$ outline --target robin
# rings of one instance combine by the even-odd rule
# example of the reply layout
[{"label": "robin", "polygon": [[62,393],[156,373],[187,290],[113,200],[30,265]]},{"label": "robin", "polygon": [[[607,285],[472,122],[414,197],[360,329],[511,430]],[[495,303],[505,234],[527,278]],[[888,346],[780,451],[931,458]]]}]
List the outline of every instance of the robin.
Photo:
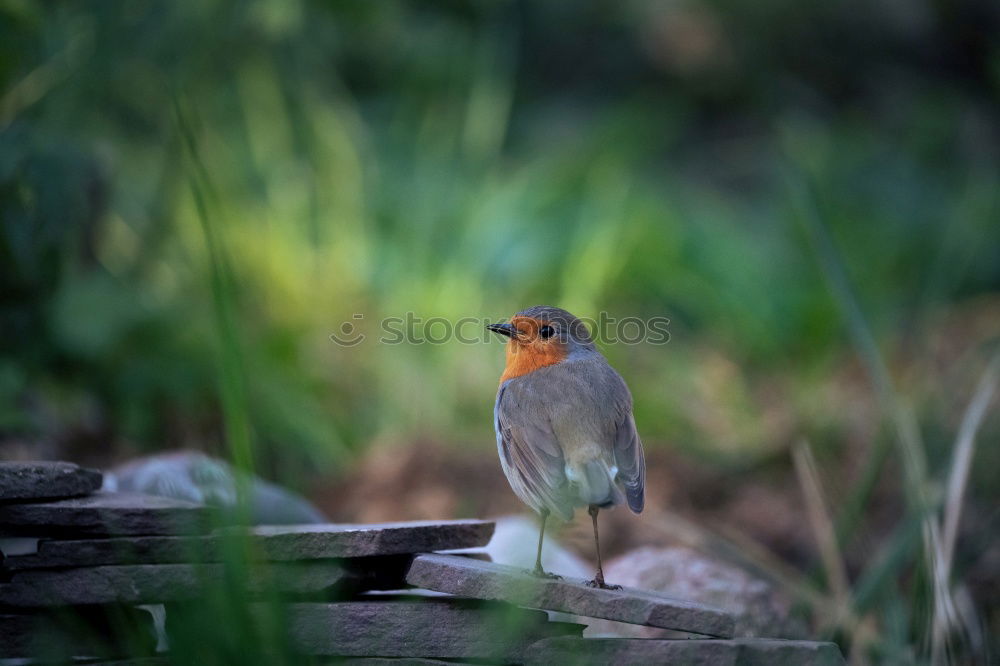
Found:
[{"label": "robin", "polygon": [[546,520],[552,512],[569,522],[576,507],[586,506],[592,519],[598,568],[590,586],[607,589],[601,563],[597,518],[599,510],[626,502],[635,514],[644,508],[645,457],[632,415],[632,399],[626,384],[596,348],[585,325],[569,312],[553,306],[536,306],[518,312],[506,323],[487,325],[489,330],[508,338],[506,349],[506,366],[500,380],[493,416],[501,466],[515,494],[542,517],[534,573],[544,577],[555,577],[542,569],[541,554]]}]

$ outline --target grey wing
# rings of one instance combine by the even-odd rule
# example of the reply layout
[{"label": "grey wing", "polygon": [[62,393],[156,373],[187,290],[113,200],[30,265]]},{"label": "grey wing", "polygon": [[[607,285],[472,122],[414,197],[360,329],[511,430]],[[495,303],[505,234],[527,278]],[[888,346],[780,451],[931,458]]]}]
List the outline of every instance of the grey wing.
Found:
[{"label": "grey wing", "polygon": [[623,411],[616,424],[614,447],[615,463],[618,469],[617,477],[624,487],[629,508],[635,513],[641,513],[644,507],[644,491],[645,465],[642,444],[637,432],[631,407]]},{"label": "grey wing", "polygon": [[505,385],[498,393],[495,408],[495,425],[499,455],[504,472],[515,494],[524,502],[540,513],[547,511],[557,514],[567,520],[572,520],[573,507],[565,498],[565,463],[561,448],[544,414],[518,404]]}]

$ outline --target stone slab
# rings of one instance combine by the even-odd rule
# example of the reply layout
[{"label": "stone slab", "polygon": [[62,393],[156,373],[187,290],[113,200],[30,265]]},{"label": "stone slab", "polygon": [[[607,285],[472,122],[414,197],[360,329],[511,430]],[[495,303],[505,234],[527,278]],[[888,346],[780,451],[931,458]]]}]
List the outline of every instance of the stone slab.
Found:
[{"label": "stone slab", "polygon": [[[332,657],[324,660],[309,660],[308,664],[329,664],[333,666],[482,666],[482,664],[476,664],[451,660],[446,661],[434,659],[416,658],[367,658],[363,657],[353,658]],[[108,661],[86,662],[86,666],[172,666],[174,662],[166,657],[142,658]],[[262,657],[260,663],[268,663]]]},{"label": "stone slab", "polygon": [[210,512],[208,508],[190,502],[142,494],[98,492],[84,497],[54,501],[34,503],[0,504],[0,535],[16,536],[37,535],[51,536],[62,535],[166,535],[184,533],[204,532],[209,526]]},{"label": "stone slab", "polygon": [[28,462],[0,462],[0,502],[20,501],[42,499],[61,499],[86,495],[100,489],[103,475],[99,471],[80,467],[76,464],[65,462],[30,461]]},{"label": "stone slab", "polygon": [[87,661],[84,666],[172,666],[172,661],[167,657],[141,657],[137,658],[131,658],[96,661]]},{"label": "stone slab", "polygon": [[407,582],[414,586],[467,597],[505,601],[526,607],[566,612],[576,615],[658,627],[711,636],[727,638],[733,636],[734,620],[731,615],[721,610],[702,605],[674,599],[637,589],[608,590],[588,587],[583,580],[539,578],[524,570],[504,565],[439,554],[416,556],[406,578]]},{"label": "stone slab", "polygon": [[293,526],[261,526],[251,529],[251,534],[260,540],[268,557],[272,559],[295,559],[325,557],[358,557],[371,555],[406,554],[444,550],[481,547],[489,543],[495,528],[495,522],[479,520],[445,520],[441,521],[418,521],[366,524],[328,524]]},{"label": "stone slab", "polygon": [[[103,566],[61,570],[38,570],[15,572],[10,582],[0,584],[0,606],[30,608],[61,605],[108,604],[149,604],[199,599],[223,582],[227,573],[224,564],[163,564],[143,565]],[[314,595],[335,591],[351,593],[369,589],[397,589],[403,585],[403,578],[410,560],[409,556],[393,556],[384,558],[366,558],[347,561],[323,560],[289,563],[276,563],[250,567],[239,576],[250,595],[262,595],[272,592],[290,595]]]},{"label": "stone slab", "polygon": [[[413,658],[345,658],[334,657],[327,660],[309,660],[309,664],[327,664],[338,666],[481,666],[483,665],[450,660],[446,661],[433,659]],[[149,657],[145,658],[126,659],[107,661],[87,661],[85,666],[172,666],[173,662],[168,657]],[[258,663],[267,663],[263,659]]]},{"label": "stone slab", "polygon": [[334,663],[340,666],[477,666],[479,665],[458,661],[443,661],[439,659],[422,659],[419,657],[351,657],[346,659],[338,657]]},{"label": "stone slab", "polygon": [[539,641],[529,648],[526,655],[526,664],[534,666],[549,666],[553,664],[572,663],[578,666],[603,666],[607,664],[669,664],[673,666],[843,666],[844,660],[835,643],[770,639],[705,640],[672,640],[662,639],[557,637]]},{"label": "stone slab", "polygon": [[129,655],[155,654],[156,636],[152,615],[148,611],[124,606],[71,608],[23,614],[0,613],[0,659],[13,658],[34,658],[48,662],[59,662],[74,657],[105,657]]},{"label": "stone slab", "polygon": [[556,636],[579,636],[584,626],[576,624],[549,622],[544,612],[522,609],[506,604],[473,602],[450,598],[415,599],[389,599],[333,603],[297,603],[286,606],[288,630],[293,649],[305,655],[356,657],[452,659],[489,659],[509,663],[522,661],[526,647],[539,640]]},{"label": "stone slab", "polygon": [[327,524],[292,526],[262,526],[246,529],[228,528],[203,537],[155,537],[145,536],[108,539],[42,540],[36,554],[7,557],[2,566],[12,570],[123,564],[158,564],[220,561],[225,551],[226,540],[248,539],[250,548],[261,560],[286,561],[336,558],[351,558],[425,552],[436,550],[479,547],[488,543],[495,527],[494,522],[477,520],[454,520],[450,521],[420,521],[363,525],[349,524]]}]

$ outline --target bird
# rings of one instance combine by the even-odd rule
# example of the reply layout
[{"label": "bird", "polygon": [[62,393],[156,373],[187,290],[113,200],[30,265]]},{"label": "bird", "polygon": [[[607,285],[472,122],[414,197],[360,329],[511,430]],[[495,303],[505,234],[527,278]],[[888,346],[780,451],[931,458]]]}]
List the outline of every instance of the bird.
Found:
[{"label": "bird", "polygon": [[506,367],[501,375],[494,408],[494,424],[501,467],[515,495],[541,516],[534,574],[541,577],[559,578],[543,570],[541,560],[545,523],[551,513],[570,522],[577,508],[587,507],[592,520],[597,563],[596,575],[587,585],[607,589],[621,589],[605,583],[598,532],[598,511],[624,503],[637,515],[644,509],[645,462],[643,448],[634,422],[632,397],[626,383],[598,350],[584,322],[562,308],[540,305],[519,311],[506,322],[487,324],[486,329],[506,338]]}]

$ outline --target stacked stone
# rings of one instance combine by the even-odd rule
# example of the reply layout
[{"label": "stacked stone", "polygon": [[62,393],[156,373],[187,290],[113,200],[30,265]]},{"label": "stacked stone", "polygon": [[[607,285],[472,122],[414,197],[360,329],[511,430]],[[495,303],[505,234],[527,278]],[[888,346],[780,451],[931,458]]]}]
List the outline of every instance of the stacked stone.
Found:
[{"label": "stacked stone", "polygon": [[[100,492],[101,473],[66,463],[0,463],[0,549],[5,550],[0,571],[0,658],[116,658],[118,663],[166,664],[148,608],[151,604],[164,610],[167,647],[171,633],[188,637],[219,630],[201,600],[227,576],[234,552],[253,553],[253,559],[237,578],[251,618],[265,617],[274,607],[263,600],[278,596],[291,648],[304,656],[346,659],[351,663],[462,663],[644,663],[753,665],[766,663],[841,664],[840,653],[833,644],[769,640],[731,640],[734,618],[722,611],[637,590],[594,589],[577,580],[535,578],[527,572],[474,557],[434,552],[485,546],[493,535],[494,523],[476,520],[353,525],[221,527],[207,507],[153,496]],[[674,640],[582,638],[586,617],[675,629],[689,638]],[[568,614],[574,621],[553,621],[546,610]]]}]

